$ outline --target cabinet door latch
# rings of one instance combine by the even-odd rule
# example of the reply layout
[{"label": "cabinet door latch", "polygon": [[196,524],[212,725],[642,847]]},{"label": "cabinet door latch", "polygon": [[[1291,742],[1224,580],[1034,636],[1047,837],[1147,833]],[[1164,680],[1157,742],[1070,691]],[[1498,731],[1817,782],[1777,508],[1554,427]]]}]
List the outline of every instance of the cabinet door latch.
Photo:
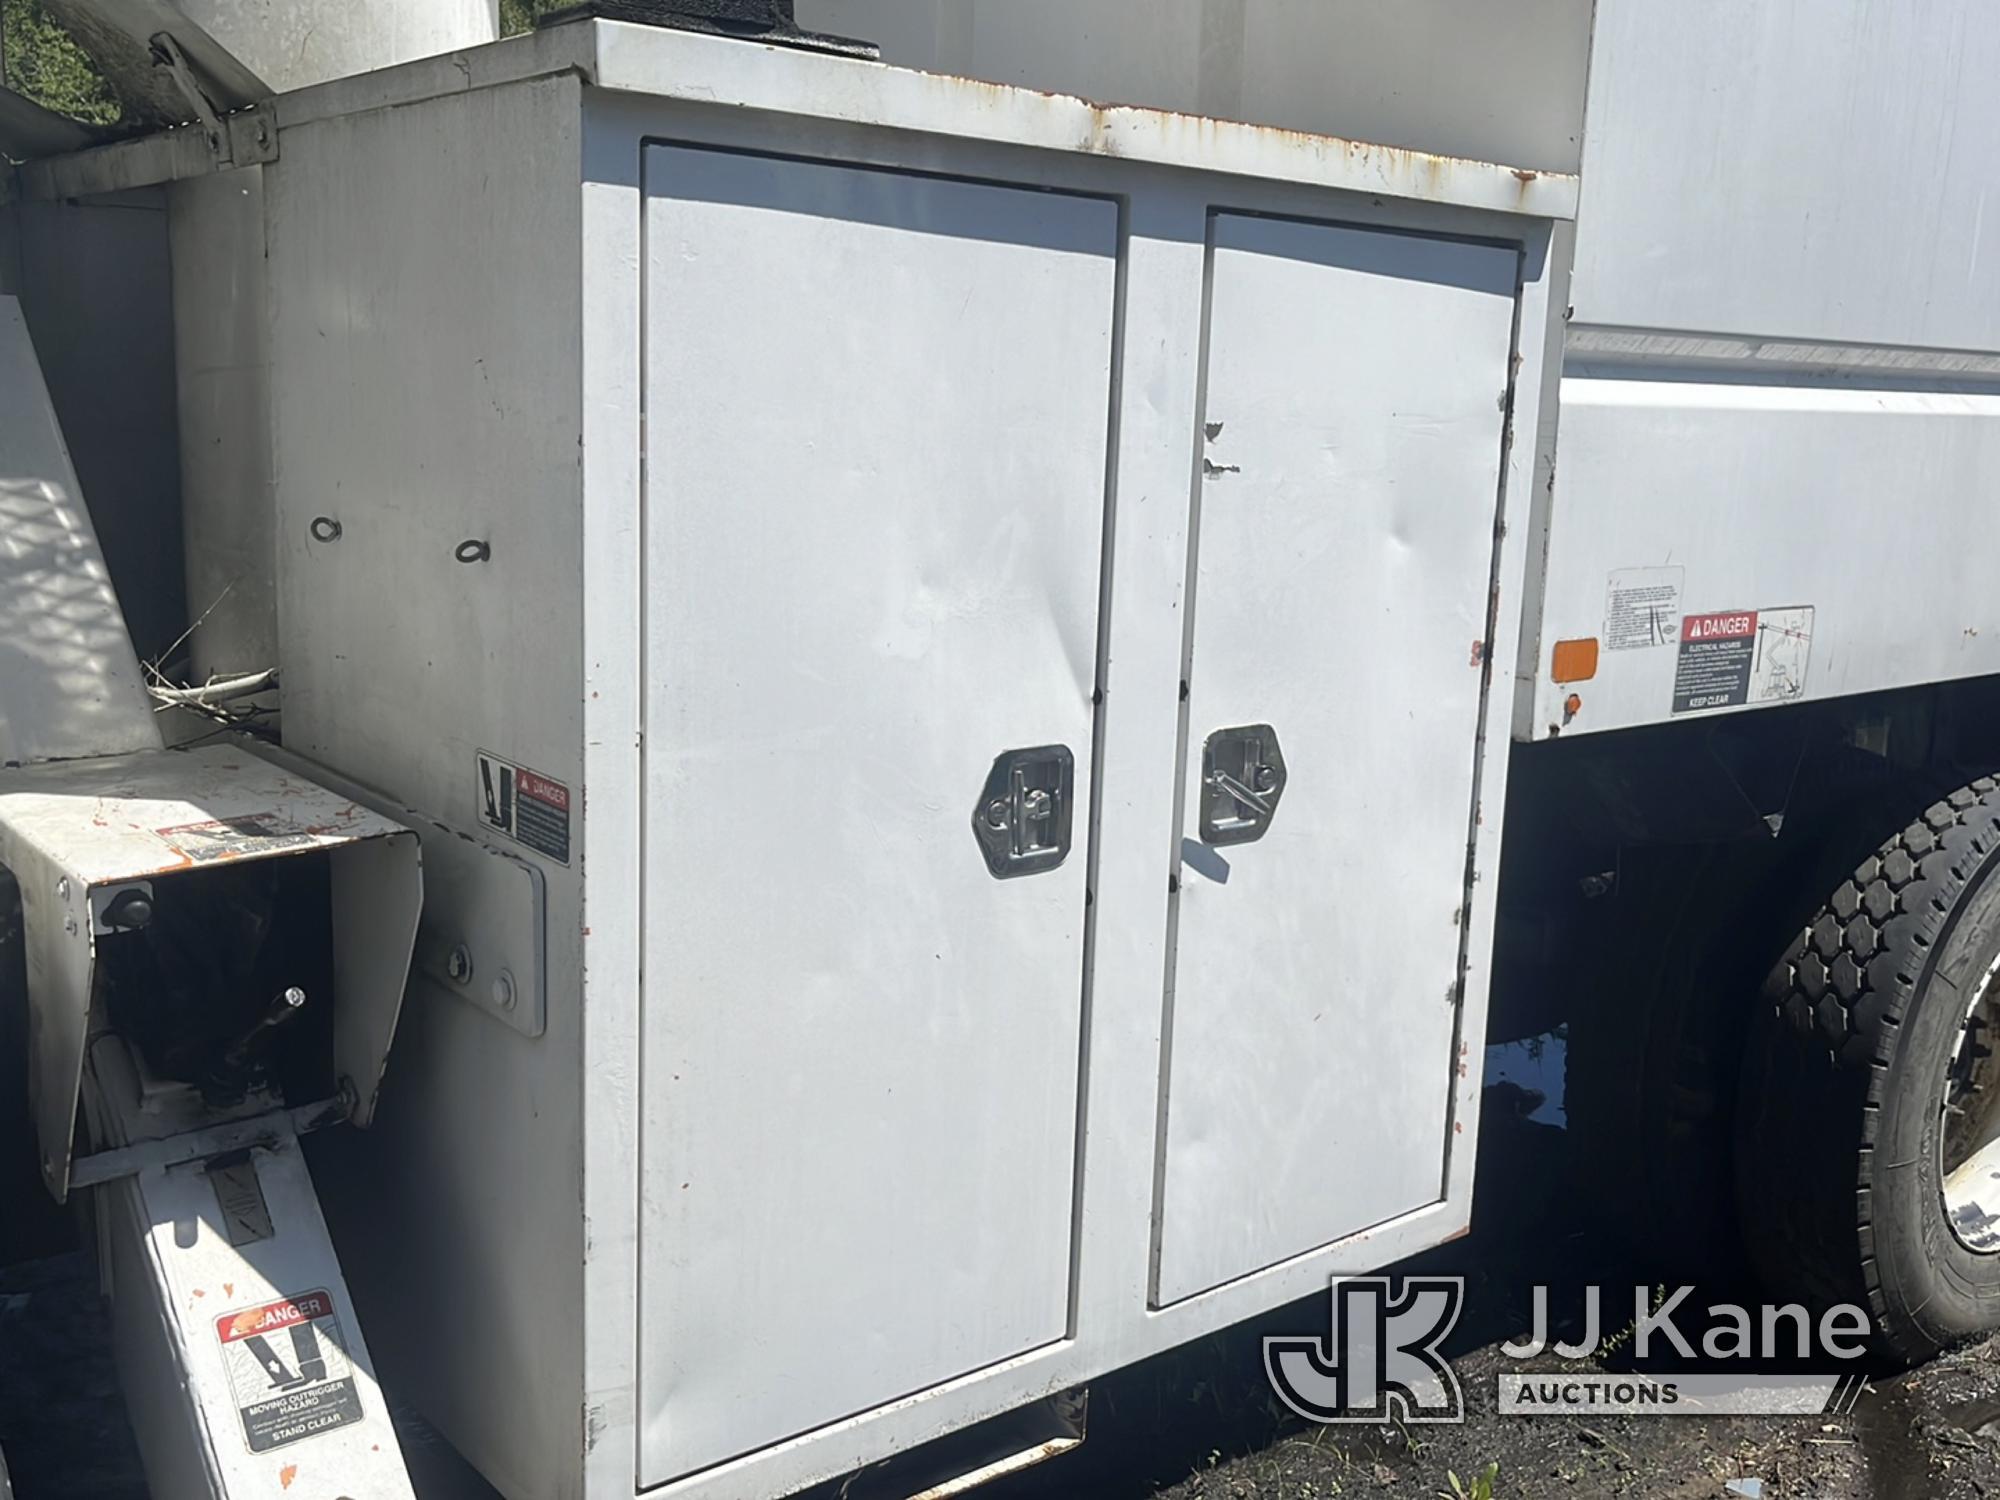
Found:
[{"label": "cabinet door latch", "polygon": [[1000,880],[1053,870],[1063,863],[1072,846],[1074,758],[1068,746],[1056,745],[1005,752],[996,759],[973,813],[972,827],[991,874]]},{"label": "cabinet door latch", "polygon": [[1288,777],[1275,730],[1268,724],[1216,730],[1204,742],[1200,835],[1202,843],[1219,847],[1261,840],[1274,817]]}]

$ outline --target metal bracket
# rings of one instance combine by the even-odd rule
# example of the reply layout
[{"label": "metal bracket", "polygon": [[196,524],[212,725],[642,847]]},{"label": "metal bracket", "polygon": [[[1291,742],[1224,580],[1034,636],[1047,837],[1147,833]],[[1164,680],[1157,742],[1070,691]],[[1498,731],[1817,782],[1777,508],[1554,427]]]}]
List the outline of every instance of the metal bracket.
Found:
[{"label": "metal bracket", "polygon": [[268,106],[259,106],[227,115],[221,120],[229,137],[227,157],[231,165],[242,166],[269,164],[279,159],[278,126],[275,111]]},{"label": "metal bracket", "polygon": [[74,1161],[68,1181],[71,1190],[97,1186],[153,1168],[170,1167],[256,1147],[273,1147],[286,1139],[345,1121],[348,1113],[344,1103],[337,1099],[204,1127],[169,1137],[144,1141],[98,1152]]},{"label": "metal bracket", "polygon": [[1074,756],[1067,746],[1052,745],[1003,753],[995,762],[972,814],[973,830],[991,874],[999,880],[1052,871],[1063,863],[1071,849],[1073,819]]},{"label": "metal bracket", "polygon": [[193,68],[179,42],[170,32],[161,31],[148,39],[155,64],[167,70],[178,94],[194,115],[204,132],[212,153],[221,161],[229,163],[231,142],[216,107],[202,87]]},{"label": "metal bracket", "polygon": [[1200,833],[1203,844],[1225,846],[1261,840],[1272,821],[1286,785],[1287,771],[1275,731],[1270,725],[1254,725],[1215,731],[1204,744]]},{"label": "metal bracket", "polygon": [[267,164],[278,158],[276,121],[272,110],[262,105],[249,109],[236,109],[213,98],[200,72],[172,33],[163,31],[151,37],[149,43],[156,66],[166,71],[179,97],[193,113],[218,168]]},{"label": "metal bracket", "polygon": [[529,1037],[540,1037],[546,1029],[545,878],[538,866],[439,825],[419,824],[427,889],[416,954],[416,977]]}]

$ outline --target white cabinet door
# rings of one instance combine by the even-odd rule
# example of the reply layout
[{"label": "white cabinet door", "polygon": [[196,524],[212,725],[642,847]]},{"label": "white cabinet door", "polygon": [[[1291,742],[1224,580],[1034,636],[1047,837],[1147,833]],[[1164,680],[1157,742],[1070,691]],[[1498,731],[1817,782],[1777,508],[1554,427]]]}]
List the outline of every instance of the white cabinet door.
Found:
[{"label": "white cabinet door", "polygon": [[1454,1061],[1457,926],[1464,890],[1518,265],[1512,248],[1284,220],[1218,215],[1212,221],[1210,305],[1188,674],[1183,818],[1156,1225],[1155,1304],[1164,1305],[1317,1248],[1441,1198]]},{"label": "white cabinet door", "polygon": [[[1116,207],[1102,200],[751,155],[662,146],[647,150],[645,605],[646,744],[640,1483],[650,1486],[1065,1337],[1069,1303],[1091,752],[1118,242]],[[1063,822],[1074,845],[1059,864],[1052,850]],[[1032,750],[1015,777],[998,756]]]}]

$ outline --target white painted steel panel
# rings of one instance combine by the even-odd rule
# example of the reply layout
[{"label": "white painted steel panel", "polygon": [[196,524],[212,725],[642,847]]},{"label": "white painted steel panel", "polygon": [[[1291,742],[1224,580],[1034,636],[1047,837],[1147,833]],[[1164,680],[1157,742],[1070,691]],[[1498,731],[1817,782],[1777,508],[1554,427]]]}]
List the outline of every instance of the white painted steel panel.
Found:
[{"label": "white painted steel panel", "polygon": [[[547,865],[548,1033],[530,1040],[463,1005],[412,995],[376,1128],[318,1138],[315,1170],[333,1223],[363,1226],[341,1249],[384,1373],[512,1500],[630,1497],[649,1428],[673,1429],[640,1372],[664,1351],[645,1331],[656,1266],[677,1253],[643,1173],[673,1144],[640,1092],[662,978],[661,907],[641,874],[641,698],[661,685],[639,654],[647,588],[643,458],[706,437],[642,391],[646,142],[668,141],[1121,199],[1126,237],[1119,306],[1134,336],[1119,349],[1110,606],[1102,640],[1101,827],[1095,847],[1092,970],[1083,1016],[1088,1126],[1078,1152],[1069,1321],[1054,1342],[671,1481],[674,1500],[786,1494],[1323,1289],[1328,1272],[1391,1262],[1462,1232],[1469,1213],[1479,1077],[1476,1065],[1450,1078],[1453,1123],[1443,1200],[1156,1312],[1148,1309],[1176,733],[1207,224],[1216,207],[1520,242],[1524,322],[1541,327],[1560,268],[1546,217],[1568,213],[1575,182],[1303,136],[1161,116],[656,30],[597,22],[280,99],[284,150],[267,174],[288,734],[434,820],[476,826],[471,753],[485,747],[564,779],[577,795],[574,863]],[[1507,746],[1491,736],[1477,754],[1483,776],[1461,1030],[1480,1035]],[[1546,350],[1532,337],[1521,347],[1515,422],[1532,430]],[[1500,544],[1502,597],[1519,597],[1529,529],[1515,524]],[[746,1310],[767,1306],[754,1259],[716,1295]],[[786,1159],[762,1136],[727,1145],[740,1176]],[[448,562],[469,527],[491,528],[494,559],[473,568]],[[1525,511],[1532,454],[1524,441],[1509,457],[1510,520]],[[833,1374],[866,1367],[872,1333],[817,1356]],[[337,548],[311,544],[306,526],[333,505],[348,527]],[[827,863],[816,900],[869,885]],[[852,1296],[902,1309],[916,1280]],[[1093,567],[1094,548],[1063,545],[1048,568]],[[784,1239],[816,1241],[832,1218],[783,1223]],[[1494,650],[1512,662],[1517,616],[1501,611]],[[949,824],[976,863],[964,791]],[[901,1180],[885,1172],[859,1200],[895,1202]],[[745,303],[775,328],[770,276]],[[1387,894],[1368,918],[1387,931],[1399,917]],[[815,1260],[828,1301],[849,1290]],[[951,1300],[952,1319],[984,1299],[977,1290]]]},{"label": "white painted steel panel", "polygon": [[[1439,1200],[1443,1196],[1458,1003],[1458,923],[1463,906],[1519,257],[1514,248],[1229,215],[1214,220],[1203,446],[1198,488],[1177,936],[1169,993],[1170,1062],[1163,1097],[1156,1301],[1169,1304]],[[1290,778],[1262,840],[1215,849],[1201,844],[1202,742],[1215,730],[1259,723],[1274,727]]]},{"label": "white painted steel panel", "polygon": [[[608,910],[637,886],[637,862],[606,859],[584,820],[586,513],[635,546],[636,490],[608,487],[586,512],[582,458],[581,84],[552,77],[391,109],[367,109],[288,130],[281,160],[265,168],[281,643],[287,747],[466,833],[481,828],[480,750],[532,767],[576,790],[572,861],[566,868],[516,845],[546,877],[546,964],[570,986],[534,1040],[419,985],[401,1016],[395,1066],[375,1128],[332,1147],[358,1164],[342,1181],[323,1180],[333,1227],[363,1226],[340,1246],[385,1374],[506,1494],[537,1499],[564,1493],[579,1463],[585,1224],[578,1203],[585,1088],[605,1099],[605,1076],[582,1069],[584,932],[630,930],[637,915]],[[592,734],[636,762],[636,723]],[[486,563],[455,562],[459,543],[489,540]],[[337,543],[313,539],[317,516],[342,522]],[[597,875],[592,914],[584,914],[584,865]],[[637,679],[629,644],[614,669]]]},{"label": "white painted steel panel", "polygon": [[[642,1484],[662,1481],[1062,1338],[1067,1326],[1081,1010],[1085,862],[1118,227],[1109,201],[736,154],[659,146],[647,152],[646,872],[640,1407]],[[1006,881],[989,876],[970,819],[996,755],[1048,743],[1076,754],[1076,847],[1060,870]]]},{"label": "white painted steel panel", "polygon": [[1858,0],[1845,4],[1745,4],[1738,0],[1599,0],[1590,79],[1589,124],[1573,303],[1578,323],[1951,350],[2000,351],[2000,217],[1994,162],[2000,139],[2000,8],[1978,0]]},{"label": "white painted steel panel", "polygon": [[[1991,495],[2000,466],[2000,396],[1572,378],[1564,382],[1563,426],[1533,718],[1524,726],[1527,737],[1598,731],[1673,719],[1682,622],[1689,615],[1811,607],[1811,638],[1797,697],[1820,698],[2000,671],[2000,607],[1989,584],[2000,564]],[[1610,573],[1634,568],[1679,569],[1679,604],[1667,609],[1659,644],[1601,651],[1593,679],[1560,685],[1549,678],[1555,641],[1604,636]],[[1692,718],[1793,700],[1776,682],[1763,700],[1678,715]],[[1580,704],[1573,718],[1565,711],[1572,692]]]},{"label": "white painted steel panel", "polygon": [[[1996,461],[1994,377],[2000,368],[2000,262],[1984,220],[1997,210],[1993,159],[2000,136],[2000,10],[1968,0],[1913,6],[1882,0],[1827,7],[1602,0],[1593,55],[1590,120],[1558,458],[1549,494],[1544,601],[1531,607],[1513,729],[1517,739],[1589,733],[2000,671],[2000,640],[1985,608],[1991,480]],[[1690,615],[1758,611],[1755,655],[1706,683],[1682,667],[1681,628]],[[1620,637],[1613,577],[1663,579],[1655,644]],[[1589,638],[1601,645],[1593,675],[1554,682],[1555,645]],[[1775,672],[1762,646],[1782,638],[1799,671]]]},{"label": "white painted steel panel", "polygon": [[876,41],[888,63],[1117,102],[1212,116],[1568,174],[1578,166],[1590,24],[1590,0],[1520,0],[1503,6],[1472,0],[1191,0],[797,0],[802,25]]},{"label": "white painted steel panel", "polygon": [[182,518],[188,616],[202,622],[189,638],[190,682],[201,682],[270,668],[279,662],[275,516],[272,488],[268,285],[263,168],[251,167],[177,183],[168,190],[174,322],[174,357],[181,440]]}]

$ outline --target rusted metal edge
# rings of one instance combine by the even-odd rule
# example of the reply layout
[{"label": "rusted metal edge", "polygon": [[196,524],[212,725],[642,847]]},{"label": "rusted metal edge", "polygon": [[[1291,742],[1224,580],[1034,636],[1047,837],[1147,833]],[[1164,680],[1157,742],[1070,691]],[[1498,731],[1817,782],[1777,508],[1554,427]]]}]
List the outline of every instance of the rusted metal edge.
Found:
[{"label": "rusted metal edge", "polygon": [[283,130],[308,123],[539,78],[570,74],[598,87],[666,99],[1111,158],[1548,219],[1575,217],[1579,177],[1290,130],[1136,107],[1099,105],[1080,98],[749,42],[608,21],[589,21],[301,90],[228,118],[232,159],[219,161],[197,130],[185,128],[29,164],[16,171],[16,192],[27,200],[81,197],[151,186],[279,155]]},{"label": "rusted metal edge", "polygon": [[1074,1451],[1083,1445],[1083,1437],[1061,1437],[1034,1444],[1016,1453],[973,1470],[957,1478],[924,1490],[913,1496],[909,1500],[950,1500]]},{"label": "rusted metal edge", "polygon": [[837,57],[807,56],[776,47],[600,21],[593,77],[598,87],[673,100],[1061,151],[1554,219],[1574,218],[1580,178],[1292,130],[1138,107],[1100,105],[1081,98]]}]

